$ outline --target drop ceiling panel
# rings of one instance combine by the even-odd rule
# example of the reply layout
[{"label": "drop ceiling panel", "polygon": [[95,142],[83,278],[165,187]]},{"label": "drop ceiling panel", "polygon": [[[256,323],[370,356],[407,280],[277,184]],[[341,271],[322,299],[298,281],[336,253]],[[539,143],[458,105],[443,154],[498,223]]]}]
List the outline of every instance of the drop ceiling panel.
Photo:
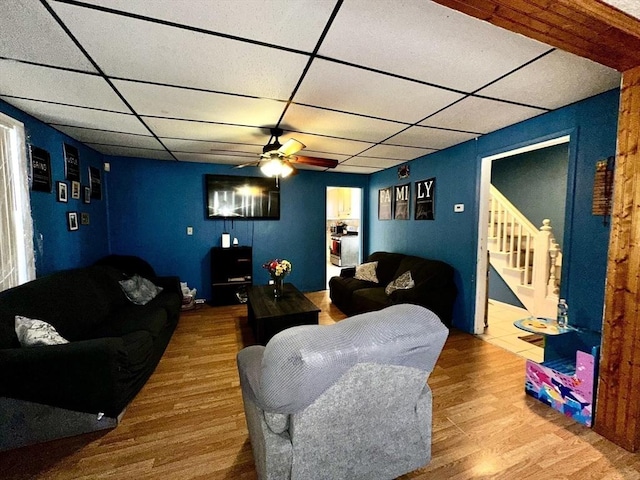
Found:
[{"label": "drop ceiling panel", "polygon": [[463,100],[436,114],[424,121],[420,125],[430,126],[481,133],[488,133],[546,112],[546,110],[538,109],[475,97],[468,97]]},{"label": "drop ceiling panel", "polygon": [[262,147],[258,145],[252,145],[217,142],[198,140],[191,140],[167,138],[161,138],[162,142],[171,150],[175,152],[196,153],[210,154],[216,152],[223,152],[226,154],[252,156],[257,160],[260,153],[262,153]]},{"label": "drop ceiling panel", "polygon": [[350,166],[371,167],[379,169],[384,169],[392,167],[406,162],[403,160],[389,160],[377,158],[359,156],[357,157],[353,157],[340,164],[343,166]]},{"label": "drop ceiling panel", "polygon": [[[243,158],[224,155],[199,153],[183,152],[177,152],[174,154],[179,161],[197,162],[221,164],[226,164],[231,166],[248,163],[255,159],[255,157],[248,156]],[[240,170],[229,170],[229,174],[239,174],[239,172],[247,172],[254,168],[254,167],[247,166]]]},{"label": "drop ceiling panel", "polygon": [[125,157],[135,157],[162,160],[168,160],[175,161],[171,155],[164,150],[146,149],[142,148],[126,147],[110,145],[105,145],[88,143],[87,145],[106,155]]},{"label": "drop ceiling panel", "polygon": [[285,107],[285,102],[263,99],[211,93],[195,90],[124,81],[114,81],[115,86],[131,105],[137,113],[144,115],[219,122],[226,123],[260,125],[270,125],[278,119]]},{"label": "drop ceiling panel", "polygon": [[342,138],[361,140],[375,143],[401,130],[405,126],[398,123],[341,113],[298,105],[291,105],[284,117],[285,124],[308,133],[330,135]]},{"label": "drop ceiling panel", "polygon": [[116,131],[140,134],[144,135],[150,133],[134,115],[62,105],[4,97],[0,97],[8,103],[38,118],[46,123]]},{"label": "drop ceiling panel", "polygon": [[0,44],[0,56],[16,59],[94,72],[96,71],[91,64],[59,25],[38,0],[3,0],[0,18],[0,29],[2,40]]},{"label": "drop ceiling panel", "polygon": [[620,86],[620,74],[614,70],[591,61],[562,51],[557,50],[534,63],[478,92],[478,94],[554,109],[567,104],[616,88]]},{"label": "drop ceiling panel", "polygon": [[630,15],[640,19],[640,3],[636,0],[604,0],[604,2],[616,7],[617,8]]},{"label": "drop ceiling panel", "polygon": [[84,143],[88,143],[112,145],[118,145],[130,147],[157,149],[162,150],[162,145],[153,136],[137,135],[107,131],[83,128],[56,125],[52,125],[57,129],[75,139]]},{"label": "drop ceiling panel", "polygon": [[105,13],[69,5],[56,3],[54,8],[93,58],[107,75],[138,80],[144,80],[166,84],[192,87],[278,99],[288,99],[307,61],[307,56],[287,52],[182,29]]},{"label": "drop ceiling panel", "polygon": [[308,0],[271,0],[267,1],[239,0],[212,3],[211,0],[189,0],[189,8],[176,8],[176,0],[156,0],[144,2],[133,2],[129,0],[89,0],[85,3],[93,4],[185,25],[189,25],[206,30],[247,38],[258,41],[312,52],[334,7],[333,2]]},{"label": "drop ceiling panel", "polygon": [[405,147],[390,145],[380,144],[374,146],[362,154],[363,156],[393,160],[410,160],[432,153],[437,150],[432,149],[409,147]]},{"label": "drop ceiling panel", "polygon": [[470,92],[484,85],[548,50],[550,47],[520,35],[515,34],[431,2],[420,0],[410,0],[395,4],[365,0],[354,0],[343,4],[337,17],[320,49],[320,54],[358,64]]},{"label": "drop ceiling panel", "polygon": [[0,78],[0,90],[2,94],[20,97],[109,110],[127,113],[131,112],[104,79],[98,76],[32,65],[9,60],[0,60],[0,70],[2,74]]},{"label": "drop ceiling panel", "polygon": [[334,169],[329,171],[340,173],[366,174],[370,174],[381,170],[379,168],[367,167],[356,166],[350,165],[344,165],[340,164]]},{"label": "drop ceiling panel", "polygon": [[294,99],[296,103],[316,105],[347,112],[352,112],[409,123],[414,123],[461,98],[461,94],[390,76],[318,59],[312,65]]},{"label": "drop ceiling panel", "polygon": [[476,137],[477,135],[473,134],[443,130],[428,127],[414,126],[395,136],[386,142],[387,144],[411,146],[429,149],[441,149],[458,144]]},{"label": "drop ceiling panel", "polygon": [[260,128],[256,128],[236,126],[200,122],[144,117],[145,121],[158,137],[190,139],[197,140],[208,140],[214,142],[221,142],[236,143],[261,146],[266,143],[267,137],[262,133]]}]

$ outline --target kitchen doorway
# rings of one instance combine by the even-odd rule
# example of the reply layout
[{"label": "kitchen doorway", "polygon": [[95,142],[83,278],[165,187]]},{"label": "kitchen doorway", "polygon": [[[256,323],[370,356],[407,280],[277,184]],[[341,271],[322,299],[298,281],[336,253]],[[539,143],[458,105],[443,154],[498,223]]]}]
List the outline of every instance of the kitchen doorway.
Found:
[{"label": "kitchen doorway", "polygon": [[362,250],[361,239],[362,199],[362,188],[329,186],[326,190],[326,222],[325,237],[326,273],[325,284],[327,289],[330,278],[339,275],[342,268],[353,266],[361,262],[361,254]]}]

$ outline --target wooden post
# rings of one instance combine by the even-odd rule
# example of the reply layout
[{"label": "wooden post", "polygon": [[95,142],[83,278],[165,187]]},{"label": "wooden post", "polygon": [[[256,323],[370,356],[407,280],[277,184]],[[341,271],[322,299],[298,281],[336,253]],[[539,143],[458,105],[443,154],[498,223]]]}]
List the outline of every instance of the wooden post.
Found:
[{"label": "wooden post", "polygon": [[613,209],[606,284],[602,350],[596,409],[595,430],[626,449],[636,452],[640,446],[640,318],[639,314],[640,290],[640,153],[638,149],[640,138],[640,66],[624,72],[618,127],[618,149],[615,167]]}]

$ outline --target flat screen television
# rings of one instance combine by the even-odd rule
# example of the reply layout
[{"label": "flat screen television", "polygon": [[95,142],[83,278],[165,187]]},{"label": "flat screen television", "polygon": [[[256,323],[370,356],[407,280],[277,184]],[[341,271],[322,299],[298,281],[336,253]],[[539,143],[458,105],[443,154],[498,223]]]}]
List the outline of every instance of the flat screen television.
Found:
[{"label": "flat screen television", "polygon": [[280,216],[280,190],[275,178],[205,174],[206,218],[211,219],[265,219],[278,220]]}]

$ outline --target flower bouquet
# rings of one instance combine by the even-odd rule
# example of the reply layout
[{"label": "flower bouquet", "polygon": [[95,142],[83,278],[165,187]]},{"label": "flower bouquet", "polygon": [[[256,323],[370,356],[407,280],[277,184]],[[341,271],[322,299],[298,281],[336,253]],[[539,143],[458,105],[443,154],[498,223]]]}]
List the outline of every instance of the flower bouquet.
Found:
[{"label": "flower bouquet", "polygon": [[269,273],[274,282],[274,296],[277,298],[281,297],[283,293],[283,285],[285,276],[292,272],[292,264],[288,260],[280,259],[273,259],[262,265]]}]

